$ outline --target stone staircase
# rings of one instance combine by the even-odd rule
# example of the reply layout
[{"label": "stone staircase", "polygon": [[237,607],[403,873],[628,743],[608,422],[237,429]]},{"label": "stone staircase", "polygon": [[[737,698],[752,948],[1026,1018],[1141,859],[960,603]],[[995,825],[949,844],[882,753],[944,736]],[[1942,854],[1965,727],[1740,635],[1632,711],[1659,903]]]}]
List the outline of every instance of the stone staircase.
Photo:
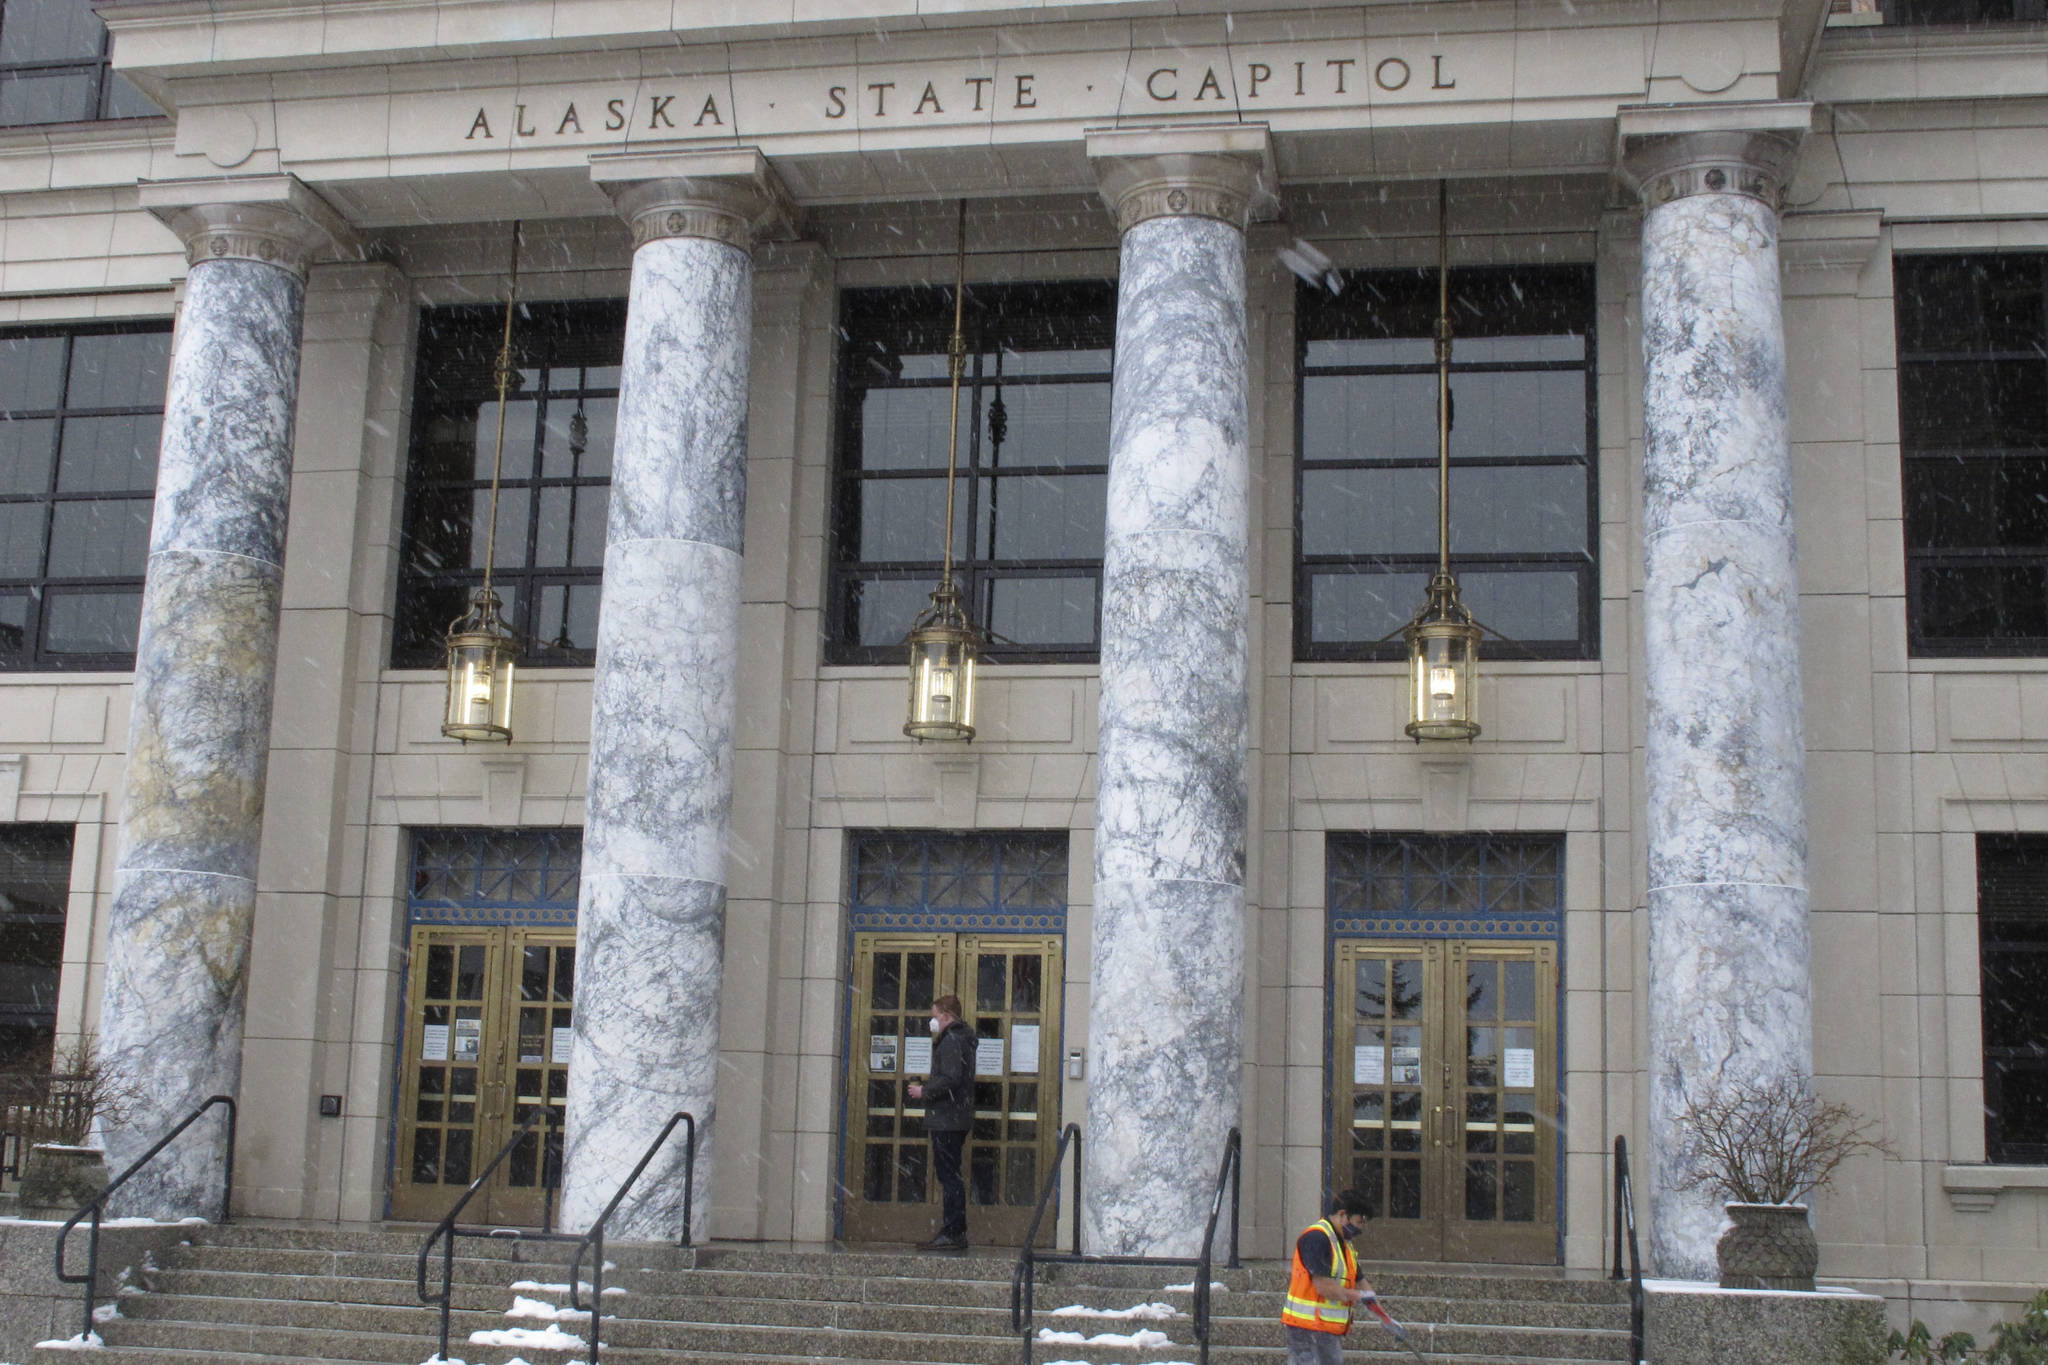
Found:
[{"label": "stone staircase", "polygon": [[[610,1246],[602,1358],[613,1365],[825,1361],[860,1365],[1022,1365],[1022,1346],[1008,1324],[1010,1256],[947,1257],[714,1246],[691,1250],[648,1244]],[[240,1224],[194,1228],[191,1242],[158,1255],[100,1325],[105,1365],[246,1365],[283,1361],[419,1365],[434,1354],[437,1312],[419,1304],[413,1278],[420,1229]],[[1626,1289],[1601,1280],[1387,1268],[1371,1276],[1428,1361],[1445,1365],[1582,1365],[1628,1360]],[[1190,1272],[1175,1268],[1052,1265],[1040,1269],[1035,1328],[1084,1338],[1033,1342],[1031,1364],[1150,1365],[1199,1360],[1188,1314]],[[477,1365],[564,1365],[586,1358],[581,1318],[565,1314],[568,1243],[469,1239],[459,1241],[449,1356]],[[1277,1317],[1285,1266],[1270,1262],[1215,1275],[1211,1365],[1282,1365]],[[1382,1329],[1360,1325],[1347,1342],[1348,1359],[1410,1359]],[[78,1365],[76,1350],[37,1349],[32,1365]],[[1128,1309],[1167,1304],[1173,1316],[1130,1317]]]}]

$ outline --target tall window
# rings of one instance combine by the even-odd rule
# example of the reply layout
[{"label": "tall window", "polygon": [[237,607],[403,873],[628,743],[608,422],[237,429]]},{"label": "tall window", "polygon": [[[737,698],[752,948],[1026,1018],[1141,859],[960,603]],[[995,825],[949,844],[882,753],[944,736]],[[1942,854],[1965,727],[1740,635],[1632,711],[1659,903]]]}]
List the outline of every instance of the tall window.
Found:
[{"label": "tall window", "polygon": [[[1517,643],[1487,646],[1504,657],[1587,658],[1597,657],[1597,579],[1595,561],[1593,278],[1590,266],[1475,268],[1452,271],[1451,544],[1465,602],[1481,621]],[[1439,289],[1434,269],[1349,274],[1340,297],[1302,288],[1298,312],[1300,449],[1297,496],[1296,655],[1307,660],[1394,658],[1403,651],[1396,633],[1420,606],[1437,555],[1437,414],[1433,336]]]},{"label": "tall window", "polygon": [[2048,253],[1902,257],[1894,262],[1909,633],[1913,653],[1924,656],[2048,655]]},{"label": "tall window", "polygon": [[0,1070],[41,1072],[50,1064],[72,857],[73,831],[69,825],[0,825]]},{"label": "tall window", "polygon": [[110,70],[108,32],[88,0],[0,0],[0,125],[23,125],[155,116],[161,113],[131,82]]},{"label": "tall window", "polygon": [[2048,837],[1978,835],[1979,916],[1986,1150],[1991,1163],[2048,1164]]},{"label": "tall window", "polygon": [[[515,386],[508,392],[493,578],[528,665],[579,666],[593,662],[624,332],[623,301],[524,304],[514,325]],[[392,666],[433,668],[442,662],[445,633],[483,577],[498,408],[495,369],[504,326],[502,306],[429,309],[422,316]]]},{"label": "tall window", "polygon": [[[998,637],[989,653],[998,659],[1091,660],[1095,657],[1105,508],[1115,288],[1105,281],[1073,284],[970,287],[967,308],[968,363],[962,389],[954,545],[956,574],[970,615]],[[903,636],[935,585],[945,504],[949,398],[947,351],[954,316],[950,289],[847,290],[842,301],[829,662],[897,662]]]},{"label": "tall window", "polygon": [[131,669],[139,625],[141,589],[146,565],[170,345],[167,326],[0,334],[0,669]]}]

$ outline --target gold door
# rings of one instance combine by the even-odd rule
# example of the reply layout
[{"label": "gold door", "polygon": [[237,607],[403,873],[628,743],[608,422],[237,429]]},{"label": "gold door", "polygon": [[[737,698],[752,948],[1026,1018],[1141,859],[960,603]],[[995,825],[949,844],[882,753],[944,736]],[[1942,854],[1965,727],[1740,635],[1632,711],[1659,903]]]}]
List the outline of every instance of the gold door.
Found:
[{"label": "gold door", "polygon": [[525,1120],[544,1104],[555,1115],[553,1132],[526,1135],[464,1213],[467,1221],[536,1226],[543,1221],[544,1182],[558,1182],[574,988],[574,938],[572,930],[416,927],[412,933],[391,1210],[394,1219],[438,1220]]},{"label": "gold door", "polygon": [[844,1236],[853,1241],[919,1241],[936,1231],[940,1199],[920,1102],[908,1099],[905,1086],[929,1074],[931,1002],[939,995],[957,994],[979,1041],[974,1091],[975,1118],[963,1164],[968,1196],[969,1240],[978,1245],[1020,1245],[1057,1141],[1060,1108],[1062,940],[1057,936],[857,933],[855,937],[845,1150]]},{"label": "gold door", "polygon": [[1359,1188],[1375,1203],[1375,1222],[1361,1246],[1374,1258],[1555,1264],[1558,1233],[1555,954],[1549,942],[1343,940],[1337,945],[1334,1023],[1333,1188]]}]

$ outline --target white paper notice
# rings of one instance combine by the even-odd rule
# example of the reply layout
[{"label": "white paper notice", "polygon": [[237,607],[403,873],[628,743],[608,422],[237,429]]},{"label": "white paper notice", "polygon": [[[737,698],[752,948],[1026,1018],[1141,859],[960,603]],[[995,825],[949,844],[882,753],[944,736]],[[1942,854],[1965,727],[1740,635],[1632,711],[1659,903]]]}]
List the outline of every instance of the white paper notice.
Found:
[{"label": "white paper notice", "polygon": [[1011,1028],[1011,1069],[1013,1073],[1034,1074],[1039,1070],[1040,1025],[1015,1024]]},{"label": "white paper notice", "polygon": [[1511,1089],[1533,1089],[1535,1085],[1535,1049],[1505,1048],[1504,1087]]},{"label": "white paper notice", "polygon": [[1394,1083],[1406,1085],[1421,1084],[1420,1047],[1394,1046],[1393,1053]]},{"label": "white paper notice", "polygon": [[573,1027],[558,1027],[552,1030],[550,1062],[565,1065],[569,1063],[573,1042]]},{"label": "white paper notice", "polygon": [[905,1039],[904,1058],[904,1073],[908,1075],[924,1075],[930,1073],[932,1056],[932,1038],[911,1036]]},{"label": "white paper notice", "polygon": [[895,1073],[900,1039],[895,1035],[870,1035],[870,1046],[869,1071],[877,1073]]},{"label": "white paper notice", "polygon": [[431,1024],[423,1026],[421,1061],[448,1061],[449,1039],[450,1028],[444,1024],[435,1025]]},{"label": "white paper notice", "polygon": [[1000,1038],[979,1038],[977,1042],[976,1061],[976,1076],[1002,1076],[1004,1069],[1004,1041]]},{"label": "white paper notice", "polygon": [[1367,1085],[1381,1085],[1385,1083],[1385,1051],[1382,1044],[1358,1045],[1354,1047],[1354,1084]]},{"label": "white paper notice", "polygon": [[453,1029],[453,1060],[460,1062],[473,1062],[479,1060],[482,1028],[482,1019],[456,1019]]}]

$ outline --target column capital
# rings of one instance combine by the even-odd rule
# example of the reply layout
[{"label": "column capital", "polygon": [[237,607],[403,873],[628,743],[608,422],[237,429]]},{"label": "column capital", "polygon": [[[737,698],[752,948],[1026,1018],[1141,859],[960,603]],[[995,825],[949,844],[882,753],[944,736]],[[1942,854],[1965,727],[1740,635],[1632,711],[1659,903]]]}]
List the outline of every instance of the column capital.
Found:
[{"label": "column capital", "polygon": [[359,258],[361,246],[352,227],[327,203],[292,175],[276,175],[195,180],[139,182],[140,204],[179,235],[185,246],[189,266],[216,259],[250,260],[278,267],[304,281],[311,263],[320,258]]},{"label": "column capital", "polygon": [[1780,205],[1798,147],[1810,126],[1813,106],[1807,101],[1743,101],[1711,104],[1623,106],[1618,112],[1618,169],[1622,179],[1638,192],[1646,209],[1696,194],[1738,194],[1760,200],[1776,210]]},{"label": "column capital", "polygon": [[612,198],[616,210],[632,229],[635,249],[661,238],[692,237],[722,242],[746,252],[763,235],[790,235],[799,214],[773,169],[758,148],[741,148],[678,152],[632,152],[592,156],[591,179]]},{"label": "column capital", "polygon": [[1173,125],[1132,129],[1091,129],[1086,132],[1086,151],[1096,171],[1100,191],[1116,217],[1119,234],[1153,218],[1197,215],[1225,222],[1243,231],[1254,214],[1274,201],[1277,182],[1268,126],[1263,124]]}]

